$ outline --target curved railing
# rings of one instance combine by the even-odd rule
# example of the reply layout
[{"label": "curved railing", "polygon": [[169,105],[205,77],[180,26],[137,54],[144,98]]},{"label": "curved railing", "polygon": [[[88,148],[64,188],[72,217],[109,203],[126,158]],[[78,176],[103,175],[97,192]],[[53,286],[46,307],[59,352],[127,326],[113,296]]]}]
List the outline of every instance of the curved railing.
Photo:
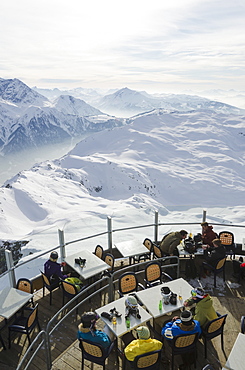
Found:
[{"label": "curved railing", "polygon": [[[108,235],[108,250],[112,253],[113,243],[112,235],[116,233],[139,229],[152,228],[153,232],[152,233],[153,237],[152,238],[154,242],[158,242],[159,232],[159,227],[164,226],[187,226],[200,225],[200,223],[202,221],[206,220],[206,210],[203,211],[202,220],[199,222],[172,222],[168,223],[164,222],[159,222],[159,218],[158,211],[155,211],[154,218],[154,222],[150,224],[140,225],[136,225],[128,227],[118,228],[112,228],[112,218],[107,216],[107,229],[106,231],[94,234],[77,239],[65,242],[65,234],[64,230],[58,230],[59,240],[59,245],[54,247],[54,246],[32,257],[25,261],[22,261],[15,265],[12,256],[11,251],[5,249],[5,253],[7,264],[7,271],[0,276],[0,279],[7,274],[9,274],[10,286],[16,287],[15,270],[18,268],[28,263],[45,255],[55,249],[60,249],[60,253],[61,261],[65,260],[66,252],[66,247],[72,244],[79,242],[83,242],[87,240],[92,239],[96,240],[97,237]],[[245,228],[245,225],[238,225],[232,224],[218,223],[212,222],[212,225],[218,226],[222,226],[224,228]]]},{"label": "curved railing", "polygon": [[[143,274],[145,266],[150,261],[147,261],[136,264],[138,265],[131,265],[123,267],[116,271],[110,276],[103,277],[84,289],[67,303],[51,318],[47,324],[46,329],[41,331],[30,345],[15,370],[27,370],[37,354],[41,349],[44,346],[47,369],[48,370],[52,368],[51,339],[51,337],[55,330],[71,315],[80,307],[97,295],[103,292],[108,295],[108,300],[109,302],[113,300],[115,295],[116,287],[120,275],[136,266],[137,268],[136,274],[139,275]],[[157,260],[163,261],[172,259],[173,260],[171,264],[164,264],[162,267],[163,270],[171,266],[176,268],[176,274],[179,278],[179,259],[175,256],[170,257],[162,257]],[[33,353],[32,354],[33,349],[40,339],[41,337],[42,339]],[[80,297],[85,297],[80,302],[75,305],[74,304]],[[88,292],[94,288],[96,288],[95,291],[87,295]],[[66,314],[62,314],[67,310],[69,311]],[[30,356],[29,360],[26,359]]]}]

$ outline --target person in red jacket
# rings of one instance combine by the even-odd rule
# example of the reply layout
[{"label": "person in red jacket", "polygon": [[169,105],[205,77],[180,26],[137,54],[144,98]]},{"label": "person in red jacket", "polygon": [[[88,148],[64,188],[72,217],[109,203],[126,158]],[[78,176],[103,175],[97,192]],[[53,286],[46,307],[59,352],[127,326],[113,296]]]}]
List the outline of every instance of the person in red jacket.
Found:
[{"label": "person in red jacket", "polygon": [[213,231],[213,227],[206,222],[202,222],[201,224],[202,228],[202,240],[203,244],[206,244],[210,246],[211,247],[213,246],[212,241],[218,237],[216,233]]}]

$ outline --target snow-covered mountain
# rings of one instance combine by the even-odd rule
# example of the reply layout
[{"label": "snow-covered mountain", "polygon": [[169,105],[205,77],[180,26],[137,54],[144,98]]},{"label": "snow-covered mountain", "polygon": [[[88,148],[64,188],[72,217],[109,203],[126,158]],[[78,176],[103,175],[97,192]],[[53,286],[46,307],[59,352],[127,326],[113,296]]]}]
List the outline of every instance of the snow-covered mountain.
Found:
[{"label": "snow-covered mountain", "polygon": [[55,108],[65,114],[68,114],[80,116],[91,116],[104,114],[99,110],[86,103],[82,100],[69,95],[61,95],[54,101],[53,106]]},{"label": "snow-covered mountain", "polygon": [[16,79],[4,79],[0,78],[0,102],[6,102],[15,106],[19,108],[19,110],[22,108],[27,108],[30,106],[36,106],[40,107],[44,106],[48,101],[48,99],[30,88],[25,84],[19,80],[15,78]]},{"label": "snow-covered mountain", "polygon": [[119,117],[130,117],[137,114],[142,113],[158,108],[162,108],[171,111],[177,111],[184,112],[199,109],[212,109],[217,112],[237,114],[245,114],[245,109],[238,108],[235,106],[222,102],[217,99],[211,100],[200,95],[196,94],[196,95],[192,92],[184,94],[149,94],[144,91],[135,91],[126,87],[121,89],[107,93],[102,91],[96,92],[95,90],[79,88],[63,91],[56,89],[42,89],[34,88],[39,92],[43,92],[45,96],[49,97],[53,99],[58,96],[63,95],[68,95],[82,99],[87,103],[109,114]]},{"label": "snow-covered mountain", "polygon": [[158,108],[162,108],[166,110],[173,111],[187,112],[188,111],[200,109],[211,109],[216,112],[231,114],[245,114],[245,110],[226,104],[200,97],[200,96],[180,94],[158,94],[150,95],[145,92],[138,92],[124,87],[123,89],[119,90],[112,94],[107,95],[100,99],[100,101],[93,103],[96,107],[110,114],[114,114],[120,116],[125,116],[130,117],[130,116],[148,111]]},{"label": "snow-covered mountain", "polygon": [[227,115],[206,110],[187,112],[169,112],[160,109],[131,118],[131,124],[94,134],[81,141],[73,150],[58,160],[44,162],[36,165],[32,168],[17,175],[1,188],[0,197],[1,210],[0,217],[2,235],[6,236],[33,233],[35,229],[52,226],[74,219],[87,219],[94,216],[104,219],[105,215],[120,214],[120,220],[129,217],[130,211],[138,209],[145,215],[157,208],[166,218],[170,208],[178,205],[187,208],[191,206],[224,208],[234,207],[234,220],[245,211],[245,156],[244,152],[245,142],[245,120],[243,116]]},{"label": "snow-covered mountain", "polygon": [[[0,79],[0,153],[4,155],[42,146],[49,144],[60,143],[67,138],[81,136],[84,132],[101,130],[125,124],[125,120],[115,118],[103,113],[82,101],[69,96],[62,96],[58,98],[56,102],[52,103],[45,97],[33,90],[17,79],[11,80]],[[91,121],[87,116],[92,116]],[[95,118],[98,114],[98,119]]]}]

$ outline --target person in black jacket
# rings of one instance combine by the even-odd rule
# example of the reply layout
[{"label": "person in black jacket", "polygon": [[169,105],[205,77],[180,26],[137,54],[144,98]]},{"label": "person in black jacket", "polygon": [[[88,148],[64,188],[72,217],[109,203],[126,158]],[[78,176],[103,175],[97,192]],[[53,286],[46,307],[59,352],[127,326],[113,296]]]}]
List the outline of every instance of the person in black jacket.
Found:
[{"label": "person in black jacket", "polygon": [[[205,250],[204,251],[204,258],[206,263],[214,267],[216,267],[218,261],[226,257],[226,251],[224,246],[222,246],[220,239],[217,238],[213,240],[213,248],[209,248]],[[199,276],[200,276],[205,278],[207,273],[209,275],[208,271],[205,268],[204,262],[201,267]]]},{"label": "person in black jacket", "polygon": [[215,267],[218,261],[226,257],[226,252],[225,247],[221,244],[221,240],[217,238],[213,240],[213,244],[214,248],[212,248],[210,252],[207,250],[204,251],[204,257],[207,263],[212,266]]}]

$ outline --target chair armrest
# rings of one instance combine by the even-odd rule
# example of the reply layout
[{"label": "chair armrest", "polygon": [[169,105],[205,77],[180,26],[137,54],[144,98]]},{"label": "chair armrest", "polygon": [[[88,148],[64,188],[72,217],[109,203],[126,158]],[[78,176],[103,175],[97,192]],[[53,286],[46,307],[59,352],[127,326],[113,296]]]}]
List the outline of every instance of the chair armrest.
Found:
[{"label": "chair armrest", "polygon": [[245,331],[245,316],[242,316],[241,319],[241,333],[243,333],[244,335]]},{"label": "chair armrest", "polygon": [[174,279],[170,276],[170,275],[164,272],[162,272],[162,275],[168,278],[170,282],[171,281]]},{"label": "chair armrest", "polygon": [[138,286],[143,290],[145,290],[145,287],[142,285],[144,284],[138,283]]}]

